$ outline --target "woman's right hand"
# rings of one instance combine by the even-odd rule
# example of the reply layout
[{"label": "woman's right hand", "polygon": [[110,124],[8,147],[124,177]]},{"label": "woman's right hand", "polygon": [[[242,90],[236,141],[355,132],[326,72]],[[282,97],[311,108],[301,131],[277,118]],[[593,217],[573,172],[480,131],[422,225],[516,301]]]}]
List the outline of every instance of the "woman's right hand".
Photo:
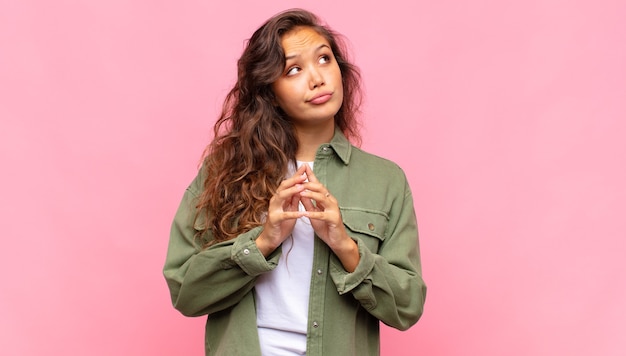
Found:
[{"label": "woman's right hand", "polygon": [[307,178],[305,174],[306,165],[302,165],[293,176],[282,181],[274,195],[270,200],[265,224],[262,232],[256,240],[257,246],[262,254],[266,257],[276,249],[291,233],[295,225],[297,219],[305,215],[306,211],[299,211],[299,207],[300,197],[299,193],[305,189],[303,185]]}]

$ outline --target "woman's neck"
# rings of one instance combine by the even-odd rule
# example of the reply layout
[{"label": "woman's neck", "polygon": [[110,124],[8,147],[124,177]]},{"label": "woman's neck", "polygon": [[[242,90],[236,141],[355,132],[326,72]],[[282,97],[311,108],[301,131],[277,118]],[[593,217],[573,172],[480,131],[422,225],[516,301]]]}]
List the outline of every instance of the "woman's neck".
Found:
[{"label": "woman's neck", "polygon": [[332,126],[329,125],[324,127],[312,128],[308,128],[304,129],[296,127],[296,137],[298,141],[298,149],[296,153],[296,160],[301,161],[310,162],[314,161],[317,150],[321,144],[330,142],[334,134],[334,122]]}]

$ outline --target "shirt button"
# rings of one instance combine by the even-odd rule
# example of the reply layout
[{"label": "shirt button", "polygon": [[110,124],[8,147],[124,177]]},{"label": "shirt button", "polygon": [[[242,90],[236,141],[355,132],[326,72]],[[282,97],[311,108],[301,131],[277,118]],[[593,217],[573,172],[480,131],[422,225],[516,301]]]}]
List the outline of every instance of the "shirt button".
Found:
[{"label": "shirt button", "polygon": [[313,327],[316,328],[320,325],[316,322],[313,322]]},{"label": "shirt button", "polygon": [[320,269],[318,269],[317,272],[318,275],[321,275],[322,274],[322,270]]},{"label": "shirt button", "polygon": [[375,229],[375,225],[373,223],[369,223],[368,226],[368,227],[370,231],[374,231]]},{"label": "shirt button", "polygon": [[246,249],[243,250],[243,252],[245,255],[249,255],[250,254],[250,250],[246,248]]}]

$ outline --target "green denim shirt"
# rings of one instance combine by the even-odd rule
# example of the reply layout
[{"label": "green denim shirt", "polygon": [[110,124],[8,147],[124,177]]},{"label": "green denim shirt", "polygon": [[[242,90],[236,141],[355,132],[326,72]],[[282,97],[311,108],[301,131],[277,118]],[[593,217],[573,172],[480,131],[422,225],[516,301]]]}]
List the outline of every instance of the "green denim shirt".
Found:
[{"label": "green denim shirt", "polygon": [[[406,330],[421,317],[427,289],[422,278],[417,227],[411,191],[403,171],[394,163],[367,153],[351,145],[338,129],[332,141],[319,147],[314,161],[314,173],[338,201],[347,232],[357,243],[360,255],[360,261],[355,271],[349,274],[338,259],[321,239],[315,237],[313,267],[310,288],[307,340],[307,356],[356,356],[379,355],[379,321],[397,329]],[[266,259],[256,247],[255,240],[261,233],[262,227],[255,228],[231,240],[219,243],[203,250],[194,240],[196,230],[202,222],[195,222],[195,202],[202,190],[202,170],[187,189],[173,221],[164,272],[174,307],[187,316],[207,315],[205,343],[206,355],[243,356],[261,356],[256,321],[254,286],[258,276],[276,267],[281,253],[280,247]]]}]

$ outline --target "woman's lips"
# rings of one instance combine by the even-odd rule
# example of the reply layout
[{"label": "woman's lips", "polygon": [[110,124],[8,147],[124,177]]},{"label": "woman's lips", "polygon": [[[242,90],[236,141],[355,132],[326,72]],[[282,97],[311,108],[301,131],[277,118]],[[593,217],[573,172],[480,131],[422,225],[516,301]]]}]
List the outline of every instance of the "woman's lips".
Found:
[{"label": "woman's lips", "polygon": [[307,102],[317,105],[319,105],[325,103],[331,99],[332,97],[332,93],[323,93],[315,96]]}]

